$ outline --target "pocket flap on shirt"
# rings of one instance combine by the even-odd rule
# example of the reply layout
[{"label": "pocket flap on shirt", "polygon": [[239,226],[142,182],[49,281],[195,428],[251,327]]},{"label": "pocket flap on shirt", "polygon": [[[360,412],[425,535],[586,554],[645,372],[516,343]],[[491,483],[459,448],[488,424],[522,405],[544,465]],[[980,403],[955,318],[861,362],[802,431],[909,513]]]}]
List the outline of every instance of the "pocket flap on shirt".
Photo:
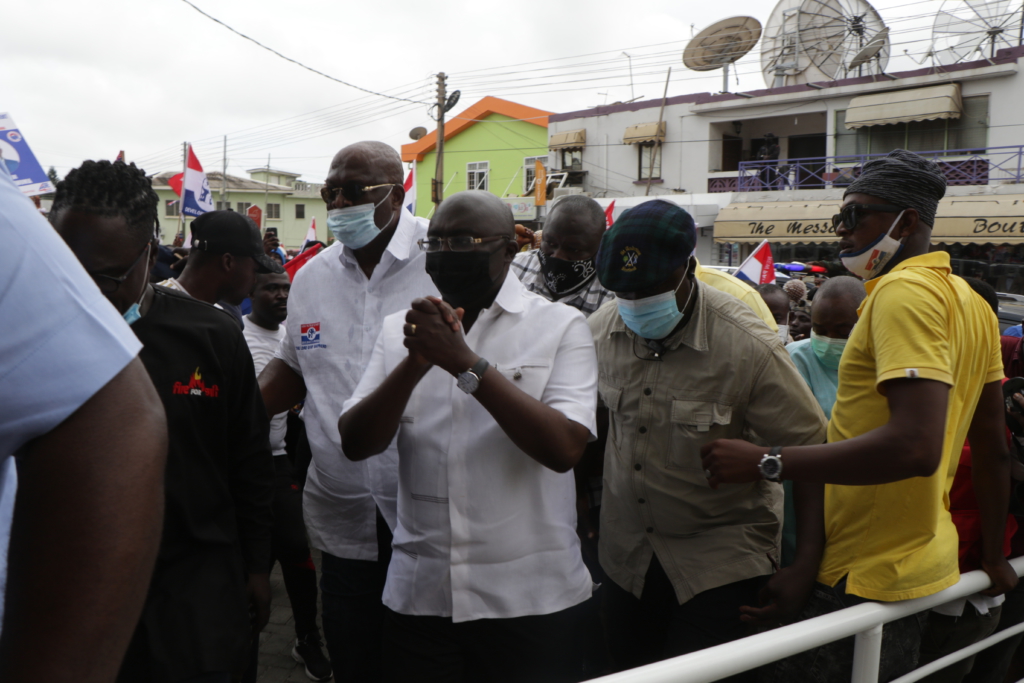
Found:
[{"label": "pocket flap on shirt", "polygon": [[712,425],[729,425],[731,421],[731,406],[713,402],[686,400],[672,400],[671,422],[693,427],[698,431],[709,431]]},{"label": "pocket flap on shirt", "polygon": [[599,396],[604,406],[610,410],[615,411],[619,411],[622,392],[621,388],[614,387],[603,379],[599,379],[598,387],[599,389]]}]

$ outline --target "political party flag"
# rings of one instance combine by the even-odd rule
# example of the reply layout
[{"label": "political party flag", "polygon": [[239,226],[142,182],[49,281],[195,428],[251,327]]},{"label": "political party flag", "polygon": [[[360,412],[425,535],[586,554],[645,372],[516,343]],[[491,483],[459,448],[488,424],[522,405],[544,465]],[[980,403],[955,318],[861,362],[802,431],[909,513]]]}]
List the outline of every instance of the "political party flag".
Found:
[{"label": "political party flag", "polygon": [[775,274],[774,263],[770,245],[767,240],[763,240],[741,264],[735,274],[736,277],[755,285],[762,284],[775,284]]},{"label": "political party flag", "polygon": [[415,215],[416,196],[415,187],[415,163],[409,172],[404,184],[405,198],[405,202],[404,206],[411,214]]},{"label": "political party flag", "polygon": [[284,269],[291,280],[294,280],[296,273],[300,269],[322,249],[322,245],[315,243],[312,247],[304,251],[284,264]]},{"label": "political party flag", "polygon": [[317,241],[315,216],[313,216],[308,230],[302,245],[300,252],[305,250],[308,244]]},{"label": "political party flag", "polygon": [[614,220],[613,215],[615,204],[615,200],[613,200],[605,210],[606,222],[606,229],[612,227]]},{"label": "political party flag", "polygon": [[125,163],[125,154],[124,150],[120,150],[114,162],[118,162]]},{"label": "political party flag", "polygon": [[182,214],[189,216],[197,217],[205,213],[214,210],[213,198],[206,175],[199,161],[193,151],[192,146],[188,144],[188,154],[185,174],[177,174],[169,179],[168,183],[175,193],[182,197]]},{"label": "political party flag", "polygon": [[21,192],[29,197],[53,192],[55,187],[30,149],[23,135],[9,114],[0,112],[0,163],[4,164]]}]

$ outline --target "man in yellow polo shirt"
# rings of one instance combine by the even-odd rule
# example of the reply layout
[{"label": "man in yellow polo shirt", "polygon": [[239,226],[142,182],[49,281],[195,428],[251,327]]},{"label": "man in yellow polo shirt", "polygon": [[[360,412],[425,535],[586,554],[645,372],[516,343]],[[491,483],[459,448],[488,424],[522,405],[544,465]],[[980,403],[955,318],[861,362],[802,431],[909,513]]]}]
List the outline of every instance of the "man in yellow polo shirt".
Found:
[{"label": "man in yellow polo shirt", "polygon": [[750,285],[734,276],[716,269],[702,267],[694,256],[695,269],[694,274],[699,281],[716,289],[736,297],[748,305],[758,317],[762,319],[773,332],[778,332],[778,326],[771,311],[767,306],[759,293]]},{"label": "man in yellow polo shirt", "polygon": [[[993,580],[992,595],[1012,588],[1018,580],[1001,551],[1009,493],[1009,457],[1006,446],[1001,389],[1002,367],[996,316],[961,278],[951,275],[948,253],[928,251],[938,201],[945,193],[945,178],[935,163],[900,149],[885,158],[866,164],[860,177],[845,192],[841,213],[834,218],[844,266],[866,280],[867,296],[840,363],[838,393],[825,445],[765,449],[740,440],[719,440],[704,447],[704,465],[711,485],[783,478],[803,483],[797,495],[798,548],[794,565],[775,574],[762,596],[768,604],[743,608],[746,620],[772,623],[814,617],[869,600],[894,601],[930,595],[958,582],[958,538],[948,510],[948,495],[962,445],[968,434],[973,448],[974,480],[983,526],[983,567]],[[766,680],[849,681],[853,652],[852,637],[775,663]],[[915,668],[924,615],[913,615],[884,626],[879,681],[891,680]],[[805,484],[826,484],[823,490]]]}]

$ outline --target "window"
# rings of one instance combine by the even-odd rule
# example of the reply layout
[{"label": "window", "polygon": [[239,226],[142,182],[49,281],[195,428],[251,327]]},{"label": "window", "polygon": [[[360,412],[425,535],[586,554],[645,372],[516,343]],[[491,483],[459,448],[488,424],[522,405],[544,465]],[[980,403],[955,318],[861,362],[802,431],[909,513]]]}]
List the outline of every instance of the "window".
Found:
[{"label": "window", "polygon": [[280,203],[268,203],[266,206],[266,217],[269,221],[269,219],[280,219]]},{"label": "window", "polygon": [[252,204],[248,202],[237,202],[236,207],[236,211],[239,213],[245,214]]},{"label": "window", "polygon": [[305,204],[295,204],[295,219],[304,219],[305,215]]},{"label": "window", "polygon": [[[639,150],[638,157],[639,161],[638,166],[638,176],[639,180],[647,180],[649,176],[653,179],[661,179],[661,147],[652,142],[638,145]],[[652,153],[654,155],[653,170],[651,164]]]},{"label": "window", "polygon": [[221,210],[227,210],[231,209],[231,201],[216,201],[216,210],[220,211]]},{"label": "window", "polygon": [[524,194],[531,191],[535,179],[536,171],[536,161],[540,161],[545,168],[547,168],[548,156],[541,156],[539,157],[528,157],[524,158],[523,189]]},{"label": "window", "polygon": [[580,148],[575,148],[573,149],[565,149],[561,150],[561,168],[565,170],[582,170],[582,158],[583,150]]},{"label": "window", "polygon": [[980,151],[986,149],[989,103],[989,99],[986,95],[964,98],[962,115],[959,119],[943,119],[864,127],[852,131],[845,127],[845,110],[836,112],[836,156],[840,158],[869,154],[885,154],[897,148],[901,148],[916,152],[928,152],[952,150],[963,150]]},{"label": "window", "polygon": [[467,190],[483,190],[485,191],[489,189],[489,162],[473,162],[467,163]]},{"label": "window", "polygon": [[178,217],[180,214],[180,200],[172,200],[166,202],[165,215],[167,217]]}]

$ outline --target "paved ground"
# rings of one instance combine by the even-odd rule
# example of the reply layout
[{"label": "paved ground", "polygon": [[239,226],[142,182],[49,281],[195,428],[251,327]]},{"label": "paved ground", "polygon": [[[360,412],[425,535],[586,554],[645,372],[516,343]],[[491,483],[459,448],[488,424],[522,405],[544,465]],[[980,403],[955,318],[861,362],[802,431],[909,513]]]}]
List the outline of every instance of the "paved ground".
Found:
[{"label": "paved ground", "polygon": [[[269,624],[261,634],[261,641],[257,679],[258,683],[309,683],[303,667],[292,659],[291,652],[295,639],[294,623],[290,605],[285,589],[279,565],[276,565],[270,579],[272,595],[271,612]],[[318,584],[321,559],[319,551],[313,549],[313,558],[318,570]],[[318,624],[319,620],[319,597],[318,599]]]}]

